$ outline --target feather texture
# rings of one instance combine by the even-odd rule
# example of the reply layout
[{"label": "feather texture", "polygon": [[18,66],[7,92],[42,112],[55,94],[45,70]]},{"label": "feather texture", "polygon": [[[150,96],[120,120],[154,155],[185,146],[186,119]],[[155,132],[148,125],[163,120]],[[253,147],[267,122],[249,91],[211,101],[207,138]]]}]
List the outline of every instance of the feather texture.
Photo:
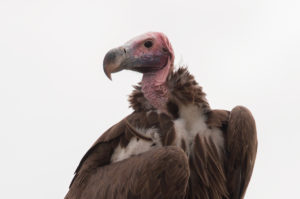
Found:
[{"label": "feather texture", "polygon": [[[144,96],[140,85],[136,86],[129,98],[130,105],[134,110],[134,112],[106,131],[93,145],[83,157],[77,168],[68,193],[65,198],[69,199],[130,198],[151,198],[222,199],[226,198],[235,199],[244,197],[253,170],[257,147],[257,142],[255,122],[249,110],[243,107],[236,107],[231,111],[211,109],[201,88],[186,68],[179,68],[178,70],[170,73],[166,83],[169,93],[167,106],[168,112],[163,113],[155,109]],[[128,152],[122,158],[118,158],[122,150]]]}]

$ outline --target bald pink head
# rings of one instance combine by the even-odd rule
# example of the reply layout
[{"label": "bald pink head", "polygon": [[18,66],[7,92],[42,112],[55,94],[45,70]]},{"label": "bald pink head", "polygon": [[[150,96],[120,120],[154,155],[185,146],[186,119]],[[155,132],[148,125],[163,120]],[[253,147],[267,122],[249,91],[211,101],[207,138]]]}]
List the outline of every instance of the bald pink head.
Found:
[{"label": "bald pink head", "polygon": [[143,73],[142,86],[142,90],[145,96],[154,107],[164,111],[165,109],[168,98],[168,91],[165,84],[168,74],[173,70],[174,52],[172,47],[167,37],[163,33],[157,32],[149,32],[136,37],[127,42],[123,46],[110,50],[105,57],[103,63],[104,70],[107,76],[111,79],[111,73],[120,71],[124,69],[131,70]]},{"label": "bald pink head", "polygon": [[137,71],[143,73],[153,73],[158,71],[164,68],[168,65],[172,67],[174,60],[174,52],[170,43],[167,37],[163,33],[157,32],[149,32],[142,35],[136,37],[127,42],[122,46],[111,50],[107,53],[104,59],[103,65],[106,75],[110,78],[111,73],[117,72],[124,69]]},{"label": "bald pink head", "polygon": [[140,35],[132,39],[126,43],[125,43],[124,47],[127,48],[132,49],[133,56],[136,57],[142,57],[150,60],[156,60],[161,63],[157,64],[163,66],[168,60],[173,63],[174,59],[174,52],[172,47],[168,39],[165,34],[158,32],[149,32],[142,35]]}]

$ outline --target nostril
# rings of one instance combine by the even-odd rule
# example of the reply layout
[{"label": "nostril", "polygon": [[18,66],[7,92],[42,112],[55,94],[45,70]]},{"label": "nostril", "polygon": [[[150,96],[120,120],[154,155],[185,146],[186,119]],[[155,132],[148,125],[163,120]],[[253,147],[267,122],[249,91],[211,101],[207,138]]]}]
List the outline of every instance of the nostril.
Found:
[{"label": "nostril", "polygon": [[126,49],[124,48],[123,50],[126,55]]}]

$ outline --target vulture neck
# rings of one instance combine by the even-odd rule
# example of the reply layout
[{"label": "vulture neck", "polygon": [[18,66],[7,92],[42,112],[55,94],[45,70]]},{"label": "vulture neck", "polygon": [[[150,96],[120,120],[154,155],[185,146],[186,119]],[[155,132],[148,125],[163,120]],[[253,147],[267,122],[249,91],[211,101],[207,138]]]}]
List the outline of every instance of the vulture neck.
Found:
[{"label": "vulture neck", "polygon": [[166,110],[176,118],[178,117],[178,107],[181,104],[185,105],[190,104],[200,107],[205,114],[211,110],[201,86],[198,85],[193,76],[188,72],[187,68],[179,67],[177,70],[173,71],[173,67],[171,67],[167,76],[165,82],[157,82],[157,84],[154,83],[156,79],[154,75],[146,74],[145,73],[142,81],[140,85],[134,86],[134,89],[132,93],[129,97],[130,106],[136,111],[146,111],[153,110],[153,108],[157,109],[166,113]]},{"label": "vulture neck", "polygon": [[169,94],[168,88],[166,84],[166,80],[169,73],[170,67],[171,69],[171,64],[167,64],[164,68],[158,71],[150,73],[146,73],[143,75],[142,82],[142,91],[144,94],[145,98],[149,101],[152,106],[161,111],[166,112],[167,112],[166,103],[167,105],[168,99],[168,92]]}]

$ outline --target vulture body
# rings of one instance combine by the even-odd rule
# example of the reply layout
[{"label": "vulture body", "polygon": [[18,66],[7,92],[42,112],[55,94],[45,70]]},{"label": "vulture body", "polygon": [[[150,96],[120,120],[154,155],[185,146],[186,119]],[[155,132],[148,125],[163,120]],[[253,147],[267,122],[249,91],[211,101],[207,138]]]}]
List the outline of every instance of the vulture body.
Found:
[{"label": "vulture body", "polygon": [[104,60],[104,70],[107,76],[111,79],[111,73],[125,69],[137,71],[144,74],[142,81],[134,90],[128,99],[134,111],[129,115],[102,134],[85,155],[77,168],[65,199],[103,199],[107,198],[150,199],[160,198],[173,199],[224,199],[239,199],[244,197],[253,170],[257,148],[257,142],[255,122],[250,112],[246,107],[238,106],[231,111],[221,110],[212,110],[209,105],[201,88],[186,68],[173,69],[174,54],[170,43],[164,34],[151,32],[137,37],[120,47],[108,52]]}]

